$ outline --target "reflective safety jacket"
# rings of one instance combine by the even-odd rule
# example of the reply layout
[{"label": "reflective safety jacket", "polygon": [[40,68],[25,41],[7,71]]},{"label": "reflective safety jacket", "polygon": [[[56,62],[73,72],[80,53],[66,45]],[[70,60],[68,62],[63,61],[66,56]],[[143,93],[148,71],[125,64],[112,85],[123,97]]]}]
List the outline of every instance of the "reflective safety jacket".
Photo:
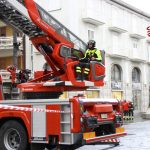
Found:
[{"label": "reflective safety jacket", "polygon": [[81,59],[87,59],[91,60],[92,56],[93,57],[97,60],[95,61],[101,61],[102,59],[101,53],[100,50],[99,50],[95,48],[95,49],[92,50],[88,49],[86,50],[85,57]]},{"label": "reflective safety jacket", "polygon": [[123,104],[123,109],[124,111],[128,111],[129,109],[129,103],[127,102],[123,102],[122,106]]}]

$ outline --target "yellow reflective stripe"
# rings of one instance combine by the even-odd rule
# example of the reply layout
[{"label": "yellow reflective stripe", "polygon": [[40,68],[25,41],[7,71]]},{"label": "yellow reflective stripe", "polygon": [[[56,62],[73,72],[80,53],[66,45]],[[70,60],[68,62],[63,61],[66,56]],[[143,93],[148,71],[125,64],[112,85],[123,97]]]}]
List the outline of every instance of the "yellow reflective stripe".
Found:
[{"label": "yellow reflective stripe", "polygon": [[77,70],[75,71],[81,73],[81,70]]},{"label": "yellow reflective stripe", "polygon": [[102,59],[101,53],[100,50],[99,50],[95,48],[94,50],[87,49],[85,53],[83,58],[81,58],[81,60],[87,57],[87,55],[90,55],[91,56],[95,54],[97,55],[97,58],[95,58],[96,60],[101,61]]},{"label": "yellow reflective stripe", "polygon": [[102,58],[100,50],[96,50],[95,53],[97,56],[96,60],[100,60],[98,61],[102,60]]},{"label": "yellow reflective stripe", "polygon": [[76,69],[81,69],[81,67],[76,67]]},{"label": "yellow reflective stripe", "polygon": [[96,49],[92,50],[91,51],[92,56],[95,52],[96,54]]},{"label": "yellow reflective stripe", "polygon": [[91,53],[91,50],[89,49],[87,49],[85,55],[86,57],[86,55]]},{"label": "yellow reflective stripe", "polygon": [[89,49],[87,50],[86,51],[83,58],[81,58],[81,60],[86,58],[87,54],[89,53]]},{"label": "yellow reflective stripe", "polygon": [[84,72],[85,74],[89,74],[89,72],[85,71]]},{"label": "yellow reflective stripe", "polygon": [[89,68],[85,68],[86,71],[90,71],[90,69]]}]

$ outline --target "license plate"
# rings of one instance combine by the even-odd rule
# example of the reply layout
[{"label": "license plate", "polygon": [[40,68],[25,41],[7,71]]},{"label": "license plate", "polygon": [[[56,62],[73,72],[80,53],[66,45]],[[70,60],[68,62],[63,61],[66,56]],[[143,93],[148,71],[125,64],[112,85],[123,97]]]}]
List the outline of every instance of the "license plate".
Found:
[{"label": "license plate", "polygon": [[103,119],[107,119],[107,114],[101,114],[101,118]]},{"label": "license plate", "polygon": [[95,136],[95,132],[86,132],[88,133],[83,133],[83,139],[85,139],[94,138]]},{"label": "license plate", "polygon": [[121,133],[125,132],[125,131],[124,127],[119,127],[117,128],[116,129],[116,133]]}]

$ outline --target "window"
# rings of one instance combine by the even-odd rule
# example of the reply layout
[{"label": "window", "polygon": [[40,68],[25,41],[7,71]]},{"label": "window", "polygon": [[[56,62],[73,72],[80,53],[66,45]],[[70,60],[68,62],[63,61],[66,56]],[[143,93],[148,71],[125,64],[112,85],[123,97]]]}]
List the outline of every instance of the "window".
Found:
[{"label": "window", "polygon": [[138,46],[137,42],[134,42],[133,44],[133,48],[137,49],[138,47]]},{"label": "window", "polygon": [[136,39],[131,40],[134,42],[132,42],[133,48],[134,49],[138,49],[138,40]]},{"label": "window", "polygon": [[132,71],[132,81],[135,83],[139,83],[140,81],[140,69],[135,67]]},{"label": "window", "polygon": [[0,36],[6,36],[6,27],[1,27],[0,30]]},{"label": "window", "polygon": [[94,38],[94,31],[90,30],[88,30],[88,40],[93,40]]},{"label": "window", "polygon": [[139,50],[138,52],[139,48],[139,40],[138,39],[134,39],[133,37],[132,41],[132,45],[133,53],[133,57],[140,57],[138,56],[139,54]]},{"label": "window", "polygon": [[121,73],[122,71],[120,66],[116,64],[112,66],[111,71],[112,75],[111,73],[111,80],[114,81],[121,81],[122,77],[121,78]]}]

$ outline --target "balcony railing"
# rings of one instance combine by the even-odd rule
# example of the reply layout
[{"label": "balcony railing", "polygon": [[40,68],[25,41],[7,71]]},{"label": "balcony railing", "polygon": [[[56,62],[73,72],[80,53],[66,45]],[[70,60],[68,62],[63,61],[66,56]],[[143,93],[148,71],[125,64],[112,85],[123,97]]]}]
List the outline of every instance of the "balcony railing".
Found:
[{"label": "balcony railing", "polygon": [[[0,50],[8,50],[13,49],[13,37],[0,37]],[[17,37],[17,42],[21,43],[20,47],[19,45],[19,50],[22,50],[22,37]]]}]

